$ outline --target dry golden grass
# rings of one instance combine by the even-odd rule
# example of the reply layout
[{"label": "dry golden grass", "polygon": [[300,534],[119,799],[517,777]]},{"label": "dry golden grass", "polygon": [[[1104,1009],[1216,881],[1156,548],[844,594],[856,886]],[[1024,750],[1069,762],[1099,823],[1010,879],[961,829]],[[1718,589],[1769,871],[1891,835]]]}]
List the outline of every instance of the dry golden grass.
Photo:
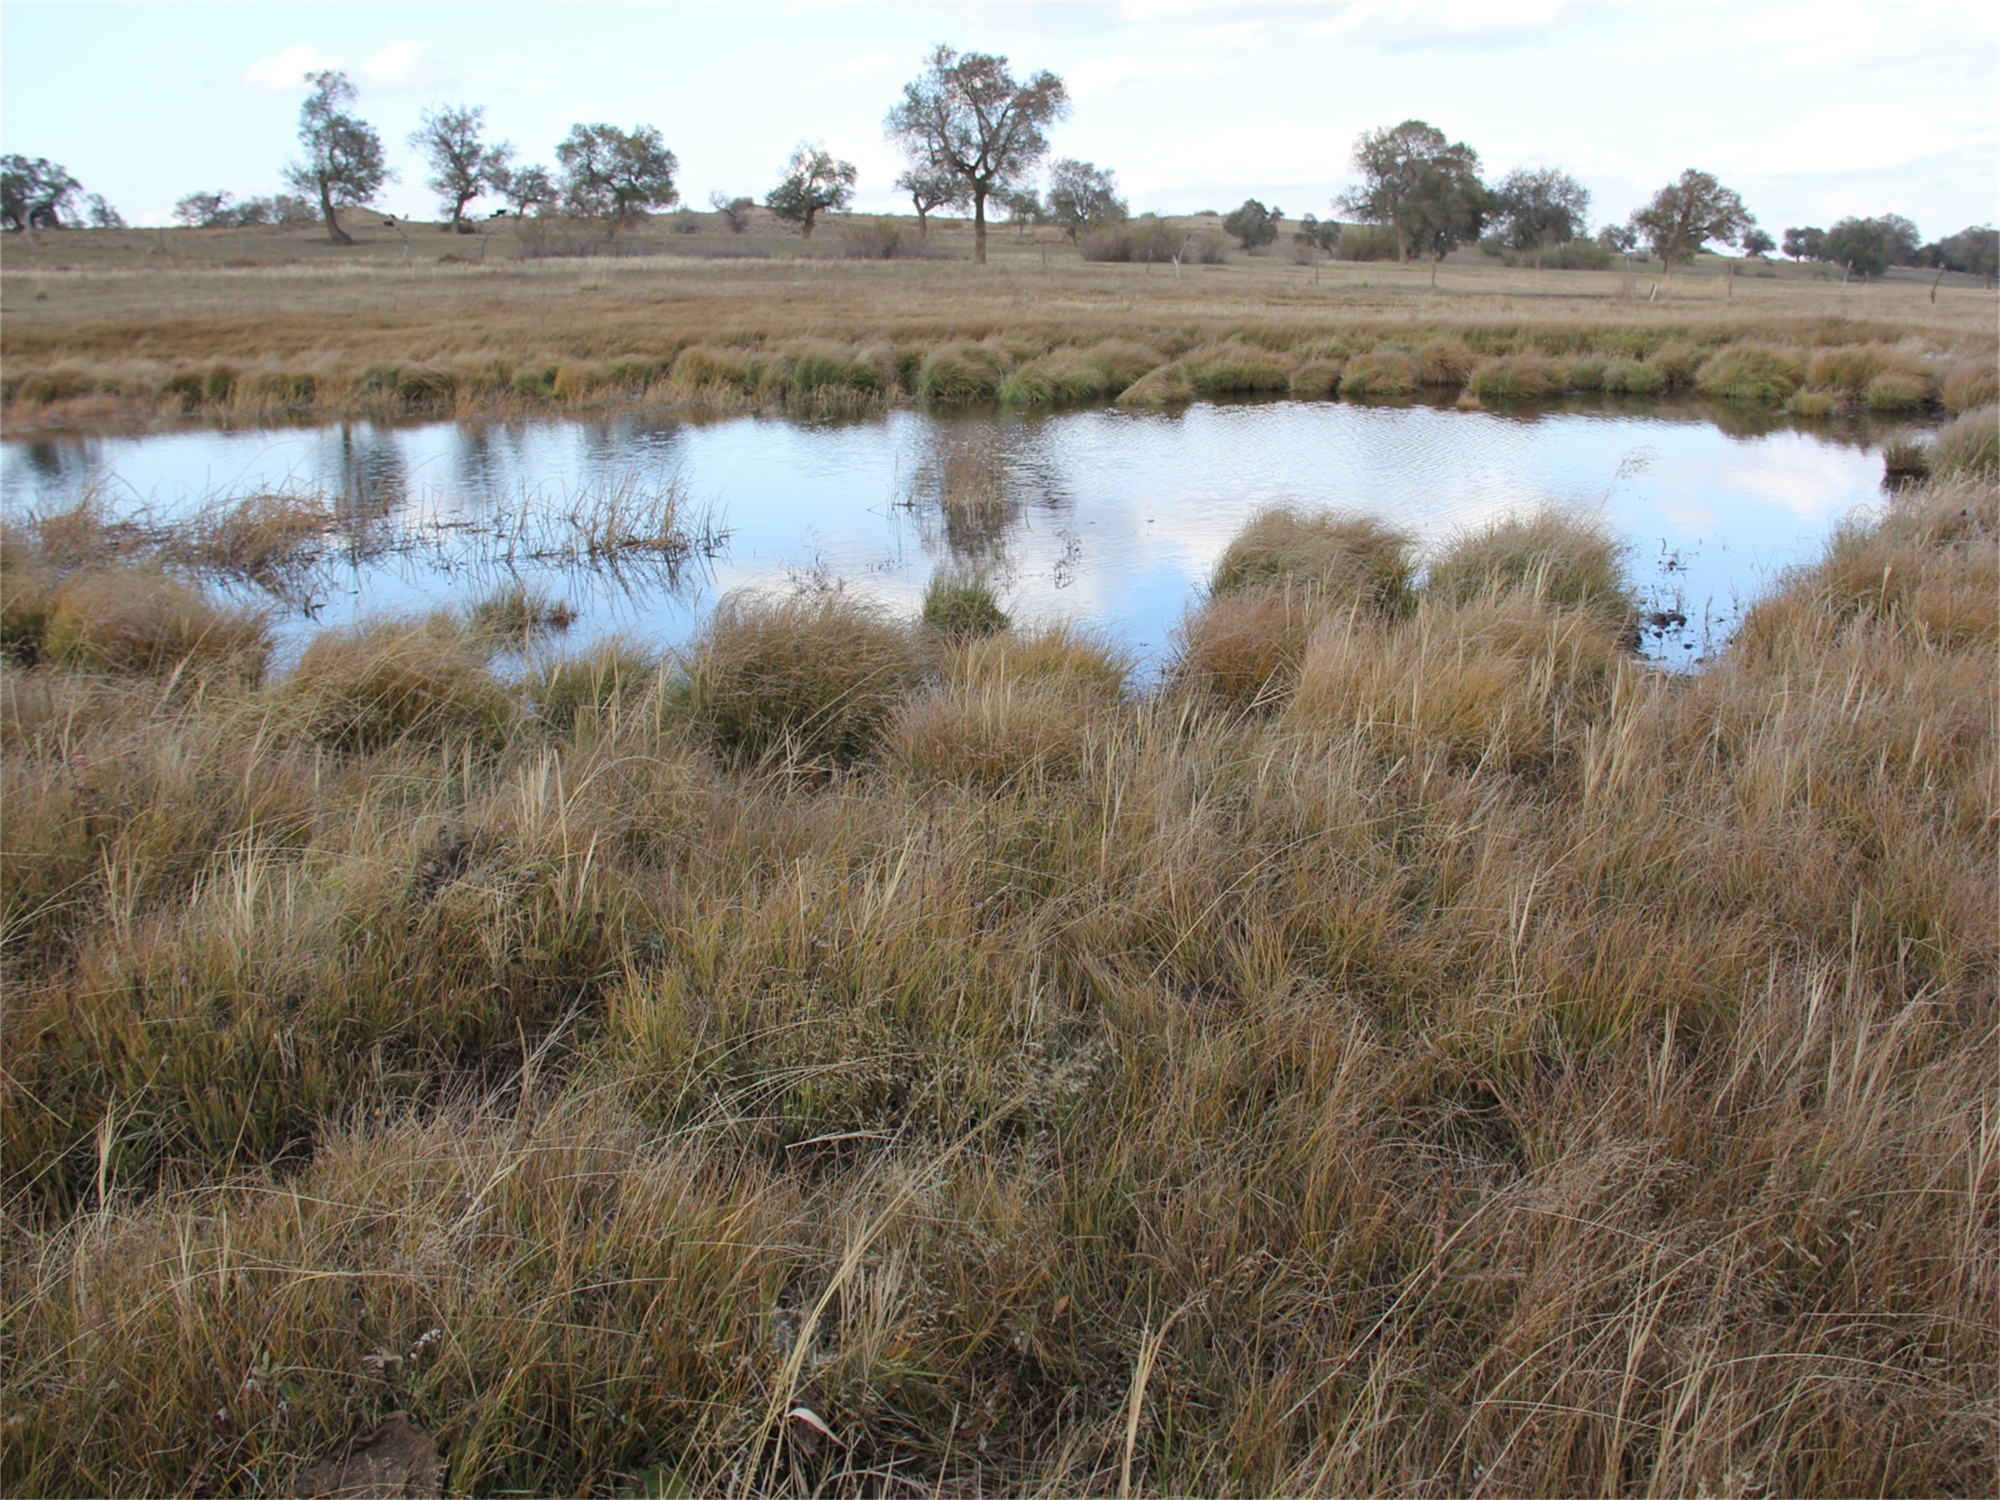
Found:
[{"label": "dry golden grass", "polygon": [[[438,1436],[453,1492],[935,1493],[1988,1494],[2000,1460],[2000,1151],[1991,1067],[2000,1039],[1994,650],[2000,645],[2000,504],[1990,480],[1904,491],[1880,525],[1854,525],[1754,610],[1740,642],[1695,676],[1656,673],[1618,650],[1614,624],[1487,539],[1480,589],[1423,589],[1411,610],[1330,614],[1311,632],[1290,702],[1257,716],[1175,683],[1133,696],[1117,654],[1076,631],[1008,632],[935,646],[838,598],[730,604],[682,673],[626,647],[501,676],[446,622],[327,637],[276,682],[0,666],[0,1170],[0,1485],[8,1494],[288,1492],[309,1464],[398,1409]],[[754,758],[717,731],[732,712],[783,747],[865,708],[836,755]],[[5,573],[60,570],[32,538]]]}]

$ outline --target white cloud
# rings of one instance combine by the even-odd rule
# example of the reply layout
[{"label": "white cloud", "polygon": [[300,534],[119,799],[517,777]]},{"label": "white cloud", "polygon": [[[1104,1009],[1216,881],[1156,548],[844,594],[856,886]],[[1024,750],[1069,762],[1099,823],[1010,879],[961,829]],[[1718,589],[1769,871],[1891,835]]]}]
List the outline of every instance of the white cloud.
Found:
[{"label": "white cloud", "polygon": [[320,52],[316,47],[302,44],[290,47],[252,64],[239,78],[238,86],[246,91],[260,93],[302,93],[306,91],[305,78],[306,74],[342,66],[340,57]]},{"label": "white cloud", "polygon": [[872,51],[822,69],[816,76],[816,81],[822,83],[858,80],[876,76],[897,65],[897,60],[885,51]]},{"label": "white cloud", "polygon": [[389,92],[426,89],[434,85],[444,76],[444,70],[428,53],[421,42],[405,40],[391,43],[364,60],[357,70],[361,81],[376,91]]},{"label": "white cloud", "polygon": [[1382,3],[1378,0],[1363,0],[1343,7],[1338,15],[1305,28],[1315,36],[1370,44],[1393,50],[1477,47],[1545,41],[1568,6],[1563,0],[1442,0],[1429,4]]},{"label": "white cloud", "polygon": [[1080,97],[1109,92],[1133,83],[1155,84],[1226,76],[1238,70],[1233,66],[1213,59],[1191,58],[1145,58],[1127,51],[1075,65],[1069,70],[1068,81],[1074,94]]}]

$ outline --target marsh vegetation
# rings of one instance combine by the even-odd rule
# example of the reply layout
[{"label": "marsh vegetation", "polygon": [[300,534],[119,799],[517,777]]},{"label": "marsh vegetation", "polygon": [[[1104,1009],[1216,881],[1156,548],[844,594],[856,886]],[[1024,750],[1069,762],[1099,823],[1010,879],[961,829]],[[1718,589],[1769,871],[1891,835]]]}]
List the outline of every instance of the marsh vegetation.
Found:
[{"label": "marsh vegetation", "polygon": [[283,1490],[315,1459],[399,1409],[439,1437],[453,1491],[871,1492],[903,1483],[953,1491],[1972,1493],[1993,1475],[2000,1176],[1991,1112],[1996,1012],[1994,653],[2000,642],[2000,508],[1990,481],[1910,488],[1767,593],[1724,655],[1694,676],[1658,673],[1620,645],[1632,598],[1612,540],[1575,519],[1528,514],[1462,534],[1424,571],[1394,528],[1299,508],[1254,520],[1191,606],[1176,670],[1142,691],[1117,649],[1074,628],[927,629],[842,593],[736,595],[681,654],[617,644],[496,655],[493,631],[459,611],[342,627],[275,672],[263,624],[79,523],[10,531],[0,557],[11,660],[0,677],[4,837],[4,1484],[9,1492]]}]

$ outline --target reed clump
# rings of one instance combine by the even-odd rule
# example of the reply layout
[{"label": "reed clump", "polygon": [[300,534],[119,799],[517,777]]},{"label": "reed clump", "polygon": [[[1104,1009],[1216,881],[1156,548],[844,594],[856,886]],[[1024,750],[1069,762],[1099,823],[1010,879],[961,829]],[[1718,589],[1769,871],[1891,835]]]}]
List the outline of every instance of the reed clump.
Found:
[{"label": "reed clump", "polygon": [[926,629],[943,638],[952,639],[989,635],[1009,628],[1010,620],[986,579],[976,572],[945,570],[934,576],[926,588],[920,610],[920,620]]},{"label": "reed clump", "polygon": [[1700,366],[1695,377],[1696,388],[1704,395],[1723,400],[1772,404],[1783,402],[1798,389],[1802,376],[1797,359],[1782,351],[1747,345],[1734,345],[1711,356]]},{"label": "reed clump", "polygon": [[1930,447],[1929,470],[1942,476],[1987,478],[2000,474],[2000,407],[1988,405],[1965,411],[1938,431]]}]

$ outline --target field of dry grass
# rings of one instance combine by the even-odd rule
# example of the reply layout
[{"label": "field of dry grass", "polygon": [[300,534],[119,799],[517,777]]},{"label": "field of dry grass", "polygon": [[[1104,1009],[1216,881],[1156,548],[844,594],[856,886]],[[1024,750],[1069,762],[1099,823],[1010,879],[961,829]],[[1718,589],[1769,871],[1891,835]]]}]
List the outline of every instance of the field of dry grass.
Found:
[{"label": "field of dry grass", "polygon": [[[258,625],[72,517],[46,516],[0,545],[0,873],[5,1072],[0,1078],[0,1486],[8,1493],[278,1493],[395,1410],[436,1437],[453,1493],[1992,1494],[2000,1468],[2000,1040],[1994,652],[2000,648],[2000,502],[1989,479],[1904,491],[1880,524],[1852,524],[1752,612],[1737,643],[1698,675],[1658,674],[1623,651],[1615,549],[1580,525],[1540,516],[1465,538],[1419,578],[1393,531],[1284,512],[1249,527],[1190,620],[1177,670],[1140,695],[1107,645],[1067,630],[938,635],[833,598],[732,602],[681,661],[617,647],[512,664],[468,621],[442,616],[323,635],[290,673],[268,675]],[[547,270],[507,271],[500,309],[573,306]],[[762,271],[873,291],[874,266]],[[679,271],[631,269],[634,309]]]},{"label": "field of dry grass", "polygon": [[[6,426],[136,421],[192,413],[235,419],[561,409],[598,405],[868,405],[890,400],[1005,399],[1029,406],[1109,399],[1163,400],[1275,387],[1322,395],[1340,387],[1343,362],[1383,349],[1410,357],[1442,338],[1460,354],[1421,363],[1420,383],[1512,395],[1601,386],[1606,367],[1677,355],[1687,385],[1701,363],[1735,344],[1758,345],[1801,367],[1829,347],[1868,347],[1905,382],[1880,398],[1908,406],[1933,401],[1953,365],[1993,362],[1995,295],[1962,278],[1937,290],[1915,279],[1843,288],[1814,268],[1764,267],[1739,276],[1711,257],[1665,281],[1656,266],[1636,273],[1511,270],[1474,252],[1446,264],[1432,292],[1428,268],[1381,263],[1296,264],[1282,251],[1184,267],[1088,263],[1048,232],[997,232],[989,267],[961,260],[963,227],[936,230],[940,260],[849,260],[839,223],[806,242],[784,235],[675,234],[659,223],[590,257],[522,258],[521,230],[505,225],[475,239],[410,228],[407,262],[401,233],[359,219],[360,245],[339,251],[308,230],[77,232],[10,238],[0,282]],[[1478,372],[1476,364],[1530,356],[1529,390],[1518,365]],[[1672,388],[1673,376],[1642,368],[1640,389]]]}]

